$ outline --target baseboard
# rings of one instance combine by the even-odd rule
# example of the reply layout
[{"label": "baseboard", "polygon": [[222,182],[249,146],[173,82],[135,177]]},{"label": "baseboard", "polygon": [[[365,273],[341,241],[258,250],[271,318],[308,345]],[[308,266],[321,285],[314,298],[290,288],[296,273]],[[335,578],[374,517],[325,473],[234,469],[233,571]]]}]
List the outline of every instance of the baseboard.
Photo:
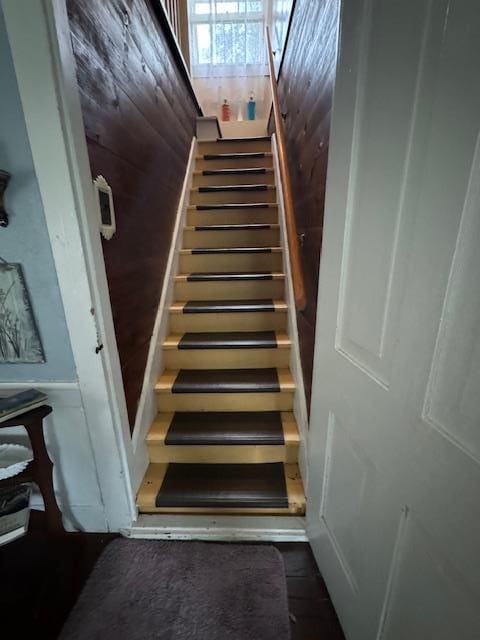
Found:
[{"label": "baseboard", "polygon": [[130,528],[121,530],[122,535],[132,538],[174,540],[236,541],[265,542],[307,542],[304,518],[296,517],[261,516],[217,516],[157,515],[141,515],[137,521]]},{"label": "baseboard", "polygon": [[288,332],[292,342],[290,369],[296,385],[296,391],[294,399],[294,413],[300,433],[299,466],[306,495],[308,495],[308,466],[307,462],[308,424],[308,415],[302,365],[301,361],[296,311],[291,269],[289,248],[285,216],[285,212],[276,138],[275,134],[272,134],[272,146],[275,180],[277,191],[280,231],[283,249],[283,266],[286,277],[285,283],[286,289],[286,300],[288,307]]},{"label": "baseboard", "polygon": [[187,211],[189,194],[192,182],[197,142],[194,136],[191,144],[189,157],[177,211],[175,225],[159,303],[149,349],[139,404],[132,436],[132,465],[130,470],[134,494],[138,490],[148,465],[149,461],[145,438],[157,412],[157,405],[154,390],[154,386],[160,374],[163,370],[163,353],[162,344],[167,335],[169,319],[169,307],[173,301],[174,289],[174,277],[177,272],[179,257]]}]

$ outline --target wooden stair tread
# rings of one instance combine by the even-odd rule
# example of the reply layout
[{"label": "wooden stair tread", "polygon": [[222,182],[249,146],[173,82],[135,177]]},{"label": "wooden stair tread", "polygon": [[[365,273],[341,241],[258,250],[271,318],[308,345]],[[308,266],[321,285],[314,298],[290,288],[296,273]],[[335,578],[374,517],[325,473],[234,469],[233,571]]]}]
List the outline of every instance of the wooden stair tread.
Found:
[{"label": "wooden stair tread", "polygon": [[234,191],[251,192],[255,192],[266,191],[275,189],[275,185],[261,184],[236,184],[232,185],[220,185],[202,186],[194,187],[190,190],[195,191],[202,193],[206,193],[227,192]]},{"label": "wooden stair tread", "polygon": [[213,154],[211,153],[198,156],[196,157],[206,160],[216,160],[239,159],[259,159],[267,157],[272,156],[272,152],[260,152],[237,152],[217,153]]},{"label": "wooden stair tread", "polygon": [[198,225],[193,227],[185,226],[185,230],[196,231],[232,231],[247,230],[251,231],[271,229],[278,229],[280,225],[273,223],[244,223],[242,224],[222,224],[202,225]]},{"label": "wooden stair tread", "polygon": [[242,281],[275,280],[281,280],[285,277],[283,273],[263,272],[195,272],[197,273],[183,274],[179,274],[175,277],[175,281],[197,282]]},{"label": "wooden stair tread", "polygon": [[239,464],[235,465],[217,464],[175,464],[169,464],[155,502],[157,507],[161,507],[242,508],[288,508],[288,497],[282,463],[264,464]]},{"label": "wooden stair tread", "polygon": [[286,311],[287,307],[286,302],[269,299],[261,299],[249,300],[190,300],[186,302],[175,303],[170,307],[170,311],[176,313],[192,314],[203,313],[257,313],[281,311]]},{"label": "wooden stair tread", "polygon": [[270,348],[277,348],[276,332],[272,331],[264,331],[262,332],[211,332],[185,333],[178,342],[178,349],[237,349]]},{"label": "wooden stair tread", "polygon": [[281,445],[285,443],[281,416],[281,412],[176,412],[171,420],[165,440],[166,445],[243,445],[261,445],[272,444]]},{"label": "wooden stair tread", "polygon": [[266,167],[250,167],[246,168],[233,168],[211,169],[207,169],[199,171],[194,172],[195,175],[210,176],[247,175],[261,175],[269,173],[273,173],[273,169]]},{"label": "wooden stair tread", "polygon": [[275,208],[278,206],[276,203],[269,203],[258,202],[254,203],[218,203],[190,205],[188,208],[192,210],[203,211],[210,211],[227,210],[238,209],[247,210]]},{"label": "wooden stair tread", "polygon": [[[199,464],[199,467],[218,467],[205,473],[201,485],[200,477],[192,475],[194,464],[184,464],[191,469],[173,469],[173,480],[178,472],[180,479],[188,477],[191,481],[180,488],[176,485],[162,485],[171,464],[159,463],[150,463],[137,496],[137,505],[142,513],[191,513],[232,514],[305,515],[305,495],[297,464],[268,463],[252,464],[257,469],[241,470],[242,464],[214,465]],[[157,499],[163,488],[165,492],[160,500],[168,500],[177,506],[156,506]],[[278,465],[275,470],[263,472],[260,468],[274,465]],[[278,506],[261,507],[261,500],[270,505],[275,501]],[[280,469],[284,474],[284,486],[280,478]],[[210,507],[200,506],[201,500],[205,504],[214,504]],[[235,477],[239,480],[236,485],[232,481]],[[195,499],[195,506],[188,507],[187,503],[192,504]],[[184,501],[178,505],[177,497]],[[228,498],[228,505],[221,507],[221,503],[225,504]],[[256,482],[255,478],[263,480]],[[248,504],[244,507],[239,505]]]},{"label": "wooden stair tread", "polygon": [[217,138],[215,142],[224,143],[238,142],[245,143],[261,141],[271,141],[271,135],[265,135],[263,136],[259,136],[237,137],[227,137]]},{"label": "wooden stair tread", "polygon": [[156,391],[160,393],[185,394],[208,394],[279,393],[283,391],[294,391],[294,384],[289,370],[270,368],[256,369],[181,369],[177,371],[166,370],[160,377],[155,387]]},{"label": "wooden stair tread", "polygon": [[201,248],[196,247],[194,248],[185,248],[180,250],[181,255],[200,255],[231,254],[235,255],[240,254],[260,254],[279,253],[282,251],[281,247],[223,247]]}]

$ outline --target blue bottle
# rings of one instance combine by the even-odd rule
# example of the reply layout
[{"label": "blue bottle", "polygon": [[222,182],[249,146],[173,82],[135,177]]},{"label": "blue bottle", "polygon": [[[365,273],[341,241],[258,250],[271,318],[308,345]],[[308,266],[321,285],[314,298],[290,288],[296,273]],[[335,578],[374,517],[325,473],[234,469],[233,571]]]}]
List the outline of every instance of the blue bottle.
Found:
[{"label": "blue bottle", "polygon": [[248,120],[255,120],[256,118],[256,103],[254,99],[252,94],[247,104],[247,114]]}]

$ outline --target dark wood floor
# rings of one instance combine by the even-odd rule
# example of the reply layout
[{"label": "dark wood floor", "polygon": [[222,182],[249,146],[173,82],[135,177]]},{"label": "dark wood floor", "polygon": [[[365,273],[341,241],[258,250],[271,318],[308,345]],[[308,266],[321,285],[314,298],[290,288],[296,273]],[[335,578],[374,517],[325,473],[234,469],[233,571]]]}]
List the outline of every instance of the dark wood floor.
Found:
[{"label": "dark wood floor", "polygon": [[[58,635],[66,618],[94,564],[103,549],[115,536],[103,534],[67,534],[63,539],[52,541],[44,532],[41,514],[33,514],[32,525],[28,536],[0,548],[0,623],[2,637],[34,638],[38,640],[54,640]],[[292,640],[340,640],[344,638],[326,588],[319,573],[308,543],[281,543],[275,545],[282,554],[286,571],[292,634]]]}]

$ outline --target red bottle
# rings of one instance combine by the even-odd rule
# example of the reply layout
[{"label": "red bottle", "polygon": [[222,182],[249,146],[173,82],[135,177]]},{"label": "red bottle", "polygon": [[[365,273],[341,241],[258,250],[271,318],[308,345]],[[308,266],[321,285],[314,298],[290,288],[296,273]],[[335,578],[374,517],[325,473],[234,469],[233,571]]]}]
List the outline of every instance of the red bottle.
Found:
[{"label": "red bottle", "polygon": [[221,115],[222,121],[230,121],[231,110],[227,99],[224,99],[224,101],[222,105]]}]

